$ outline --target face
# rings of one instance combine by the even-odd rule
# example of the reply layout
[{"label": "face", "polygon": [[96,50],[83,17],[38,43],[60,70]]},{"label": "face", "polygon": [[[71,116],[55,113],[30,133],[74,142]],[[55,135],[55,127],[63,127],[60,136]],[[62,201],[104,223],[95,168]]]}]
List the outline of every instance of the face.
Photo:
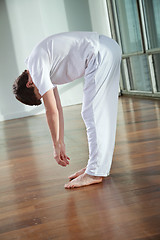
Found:
[{"label": "face", "polygon": [[34,92],[36,96],[36,97],[39,101],[42,97],[39,92],[37,87],[34,85]]},{"label": "face", "polygon": [[32,88],[33,87],[34,88],[34,92],[36,96],[36,97],[39,101],[42,97],[39,92],[38,89],[33,82],[30,74],[29,71],[27,71],[29,76],[29,79],[26,85],[27,88]]}]

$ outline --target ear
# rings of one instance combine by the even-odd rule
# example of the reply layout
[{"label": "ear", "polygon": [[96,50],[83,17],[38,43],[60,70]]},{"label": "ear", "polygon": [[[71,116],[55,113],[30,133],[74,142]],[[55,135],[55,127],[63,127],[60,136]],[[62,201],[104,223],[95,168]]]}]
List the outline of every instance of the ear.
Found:
[{"label": "ear", "polygon": [[33,82],[31,76],[29,72],[29,70],[27,70],[28,76],[28,82],[26,83],[26,87],[29,88],[30,88],[34,87],[34,83]]},{"label": "ear", "polygon": [[28,88],[30,88],[34,87],[34,84],[32,80],[29,80],[26,84],[27,89]]}]

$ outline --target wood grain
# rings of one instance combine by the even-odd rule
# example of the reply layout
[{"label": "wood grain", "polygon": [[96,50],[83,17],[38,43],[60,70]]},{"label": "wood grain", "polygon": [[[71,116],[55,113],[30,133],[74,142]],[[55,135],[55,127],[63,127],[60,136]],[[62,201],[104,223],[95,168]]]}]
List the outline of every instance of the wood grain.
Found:
[{"label": "wood grain", "polygon": [[160,239],[160,101],[158,100],[123,97],[119,97],[116,141],[111,174],[109,177],[104,179],[103,183],[77,189],[69,190],[64,189],[64,184],[68,181],[67,176],[85,166],[88,159],[88,148],[85,127],[80,115],[81,105],[77,105],[64,108],[65,126],[65,139],[67,152],[71,159],[68,167],[64,168],[58,165],[53,158],[53,152],[51,139],[45,117],[45,115],[34,116],[15,120],[5,121],[0,123],[0,240],[50,240],[54,239],[65,240],[79,239],[118,240],[147,240],[152,239],[156,240]]}]

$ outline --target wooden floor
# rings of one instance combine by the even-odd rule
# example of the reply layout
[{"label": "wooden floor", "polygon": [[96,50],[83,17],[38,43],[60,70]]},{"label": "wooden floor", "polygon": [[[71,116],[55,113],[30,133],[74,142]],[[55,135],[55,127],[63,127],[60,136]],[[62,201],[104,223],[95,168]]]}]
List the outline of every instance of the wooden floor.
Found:
[{"label": "wooden floor", "polygon": [[88,152],[85,128],[80,115],[81,106],[79,105],[64,108],[65,124],[65,139],[67,152],[71,159],[69,167],[65,168],[61,167],[54,161],[53,156],[51,139],[46,120],[44,115],[2,122],[0,124],[0,240],[50,240],[54,239],[63,240],[84,240],[88,239],[103,240],[147,240],[151,239],[156,240],[160,240],[160,101],[147,99],[129,98],[124,96],[119,98],[119,107],[118,112],[116,141],[111,176],[105,179],[102,184],[93,185],[89,187],[84,187],[79,189],[69,190],[64,189],[64,184],[68,181],[67,176],[77,170],[85,166],[88,158]]}]

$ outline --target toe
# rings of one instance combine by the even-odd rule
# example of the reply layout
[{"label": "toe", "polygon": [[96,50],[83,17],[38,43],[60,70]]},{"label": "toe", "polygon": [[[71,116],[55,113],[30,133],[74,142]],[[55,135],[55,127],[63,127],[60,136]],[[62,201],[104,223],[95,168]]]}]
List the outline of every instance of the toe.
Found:
[{"label": "toe", "polygon": [[76,173],[70,176],[69,177],[70,180],[72,180],[78,177],[79,175],[80,174]]},{"label": "toe", "polygon": [[67,189],[71,188],[71,185],[69,184],[65,184],[64,188],[65,186],[65,189]]},{"label": "toe", "polygon": [[75,175],[76,174],[73,174],[68,177],[69,179],[73,179]]}]

